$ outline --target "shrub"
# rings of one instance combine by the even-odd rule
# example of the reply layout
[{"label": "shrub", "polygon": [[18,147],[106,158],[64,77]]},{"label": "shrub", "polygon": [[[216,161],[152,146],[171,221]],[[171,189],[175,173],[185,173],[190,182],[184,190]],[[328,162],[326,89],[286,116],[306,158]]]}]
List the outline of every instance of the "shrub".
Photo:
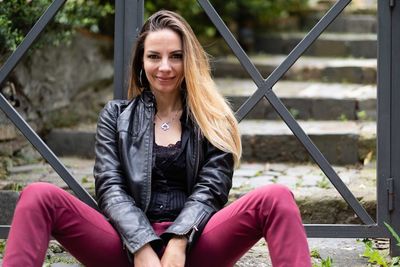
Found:
[{"label": "shrub", "polygon": [[[101,20],[114,13],[114,9],[113,5],[110,1],[96,0],[68,0],[52,22],[45,28],[45,34],[39,40],[38,45],[45,43],[56,44],[69,40],[69,37],[75,28],[79,27],[83,27],[95,32],[100,32],[99,24]],[[16,49],[16,48],[26,35],[40,16],[52,2],[51,0],[0,0],[0,54],[5,54]]]}]

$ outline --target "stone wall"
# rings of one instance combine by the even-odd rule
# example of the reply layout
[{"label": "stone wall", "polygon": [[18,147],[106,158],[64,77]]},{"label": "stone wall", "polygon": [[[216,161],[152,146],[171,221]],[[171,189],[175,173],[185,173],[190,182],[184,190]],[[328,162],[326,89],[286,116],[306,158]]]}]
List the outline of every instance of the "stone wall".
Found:
[{"label": "stone wall", "polygon": [[[113,39],[94,35],[80,30],[72,39],[69,44],[62,44],[56,47],[52,46],[41,47],[32,52],[19,63],[1,90],[18,111],[39,134],[43,135],[50,129],[55,127],[71,126],[80,123],[96,121],[98,113],[106,101],[112,97],[113,69]],[[29,147],[26,140],[8,119],[3,112],[0,112],[0,174],[3,170],[8,157],[15,155],[25,147]]]}]

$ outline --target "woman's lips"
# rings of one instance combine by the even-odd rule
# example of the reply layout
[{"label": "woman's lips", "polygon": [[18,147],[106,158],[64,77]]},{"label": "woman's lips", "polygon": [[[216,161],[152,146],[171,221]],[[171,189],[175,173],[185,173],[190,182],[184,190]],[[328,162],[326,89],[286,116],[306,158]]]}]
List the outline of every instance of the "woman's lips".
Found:
[{"label": "woman's lips", "polygon": [[161,82],[166,82],[171,81],[176,77],[155,77]]}]

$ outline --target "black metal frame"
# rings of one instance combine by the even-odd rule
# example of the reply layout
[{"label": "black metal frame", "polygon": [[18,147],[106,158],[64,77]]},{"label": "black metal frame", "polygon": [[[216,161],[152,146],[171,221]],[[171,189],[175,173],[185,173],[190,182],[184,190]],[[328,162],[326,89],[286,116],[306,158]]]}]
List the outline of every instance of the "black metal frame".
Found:
[{"label": "black metal frame", "polygon": [[[400,187],[400,165],[396,164],[400,159],[400,108],[394,104],[395,99],[400,99],[400,92],[393,89],[400,87],[400,66],[394,62],[400,62],[400,51],[393,48],[400,47],[400,34],[393,31],[400,28],[400,8],[395,9],[395,0],[378,1],[378,16],[379,22],[378,45],[378,156],[377,191],[377,218],[376,223],[369,215],[342,181],[326,159],[299,125],[274,92],[272,88],[298,59],[345,8],[352,0],[338,0],[326,14],[292,51],[282,63],[265,79],[250,60],[208,0],[198,0],[199,3],[258,87],[256,91],[239,109],[236,113],[237,118],[240,122],[264,96],[277,112],[345,200],[364,224],[360,225],[305,225],[309,237],[328,237],[332,238],[363,237],[391,237],[382,222],[389,222],[396,230],[400,230],[400,214],[397,208],[395,196]],[[118,99],[125,98],[127,94],[131,49],[143,21],[144,7],[144,0],[116,0],[115,31],[115,43],[114,58],[115,62],[114,97]],[[40,138],[0,93],[0,107],[17,127],[57,172],[60,176],[77,195],[81,199],[93,207],[97,208],[95,201],[79,184]],[[2,84],[31,45],[62,6],[66,0],[54,0],[50,6],[28,34],[25,39],[0,70],[0,84]],[[8,233],[9,226],[0,226],[0,238],[5,238]],[[399,251],[392,241],[392,253],[399,255]]]}]

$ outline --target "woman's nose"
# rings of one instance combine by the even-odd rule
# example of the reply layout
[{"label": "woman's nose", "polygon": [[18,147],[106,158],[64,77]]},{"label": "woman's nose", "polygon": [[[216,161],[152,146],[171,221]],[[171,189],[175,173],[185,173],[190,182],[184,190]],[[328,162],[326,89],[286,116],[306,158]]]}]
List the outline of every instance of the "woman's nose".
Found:
[{"label": "woman's nose", "polygon": [[160,71],[167,71],[171,69],[170,63],[168,58],[163,58],[161,61],[161,62],[159,67]]}]

